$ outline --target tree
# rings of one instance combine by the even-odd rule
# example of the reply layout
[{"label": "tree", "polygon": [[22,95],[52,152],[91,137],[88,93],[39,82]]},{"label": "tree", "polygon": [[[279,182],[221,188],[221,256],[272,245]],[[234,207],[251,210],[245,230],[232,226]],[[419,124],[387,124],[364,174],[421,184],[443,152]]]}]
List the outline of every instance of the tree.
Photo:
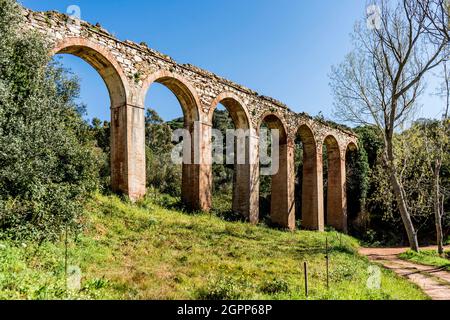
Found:
[{"label": "tree", "polygon": [[150,108],[146,110],[145,123],[145,129],[147,146],[151,149],[153,153],[158,154],[170,153],[172,150],[172,130],[168,124],[164,123],[163,119],[159,116],[155,110]]},{"label": "tree", "polygon": [[[213,162],[212,166],[213,182],[213,194],[218,198],[221,196],[227,196],[231,197],[232,193],[233,186],[234,164],[221,163],[217,163]],[[227,109],[221,110],[216,108],[213,115],[212,128],[221,132],[223,139],[222,144],[222,148],[223,152],[222,155],[224,161],[227,155],[227,143],[226,145],[227,130],[231,130],[234,129],[234,123]],[[226,203],[230,204],[229,201]],[[234,150],[231,151],[234,153]],[[229,209],[231,210],[231,206]]]},{"label": "tree", "polygon": [[79,89],[77,81],[68,75],[66,71],[50,61],[47,46],[44,39],[37,34],[25,31],[21,27],[22,19],[21,10],[14,0],[0,0],[0,232],[15,237],[56,238],[64,227],[78,225],[78,218],[83,211],[83,205],[89,195],[97,186],[97,160],[93,150],[94,144],[86,133],[87,127],[79,112],[79,107],[75,102]]},{"label": "tree", "polygon": [[173,146],[172,141],[172,131],[169,125],[165,123],[155,110],[149,108],[146,113],[145,122],[146,146],[146,157],[147,179],[147,185],[157,188],[162,192],[170,194],[173,196],[181,196],[181,190],[182,170],[180,165],[173,164],[171,160],[171,154]]},{"label": "tree", "polygon": [[[396,150],[399,171],[399,179],[404,187],[405,199],[410,209],[410,214],[418,226],[426,226],[428,221],[432,220],[432,216],[434,204],[434,172],[430,171],[432,162],[435,156],[434,152],[431,152],[430,147],[438,144],[441,136],[432,134],[439,125],[439,121],[423,119],[415,122],[411,127],[400,134],[396,135],[394,142]],[[417,227],[418,232],[420,227]]]},{"label": "tree", "polygon": [[405,197],[405,190],[400,180],[393,140],[394,134],[411,116],[417,105],[417,99],[424,91],[424,75],[442,63],[447,58],[444,54],[448,44],[448,38],[433,36],[430,30],[434,30],[433,24],[438,22],[432,20],[422,6],[422,0],[407,0],[397,1],[393,4],[383,0],[372,2],[379,10],[376,23],[365,28],[358,22],[353,35],[354,49],[339,66],[333,68],[331,75],[331,87],[334,93],[336,113],[340,119],[355,123],[376,125],[382,133],[384,145],[383,157],[403,223],[407,233],[411,249],[419,251],[417,236]]},{"label": "tree", "polygon": [[[418,3],[419,9],[424,17],[430,22],[425,25],[426,30],[430,37],[431,41],[437,42],[441,42],[443,41],[448,43],[450,40],[450,1],[446,0],[419,0]],[[448,47],[446,53],[448,57]]]},{"label": "tree", "polygon": [[359,223],[368,221],[364,221],[367,216],[367,202],[369,186],[369,177],[370,171],[368,155],[361,140],[359,141],[357,150],[353,151],[348,150],[346,156],[346,173],[347,198],[348,216],[350,220],[357,218],[353,221],[352,226],[356,221]]},{"label": "tree", "polygon": [[[433,195],[434,201],[434,210],[438,251],[440,255],[444,254],[442,221],[444,215],[445,193],[441,184],[441,171],[444,159],[449,154],[446,148],[449,144],[450,126],[449,114],[450,100],[450,72],[446,63],[444,63],[442,88],[438,94],[444,99],[444,108],[443,119],[432,133],[436,140],[430,143],[429,139],[426,139],[426,146],[433,158],[429,165],[432,173],[434,184],[434,191]],[[446,0],[427,0],[419,3],[423,12],[431,24],[427,26],[427,31],[431,39],[433,39],[437,42],[441,41],[449,43],[450,39],[450,1]],[[445,58],[448,59],[449,51],[448,45],[445,52]]]},{"label": "tree", "polygon": [[445,158],[449,158],[450,148],[450,121],[449,117],[450,99],[450,70],[448,70],[446,62],[443,65],[443,77],[442,87],[438,94],[443,98],[444,104],[444,108],[443,119],[431,128],[425,127],[424,144],[427,152],[430,156],[428,164],[433,178],[433,188],[434,210],[436,230],[436,237],[438,248],[438,253],[443,256],[444,252],[444,239],[442,223],[444,212],[445,195],[441,183],[441,171]]},{"label": "tree", "polygon": [[94,118],[90,127],[89,132],[92,138],[96,144],[96,153],[99,159],[99,170],[100,187],[104,192],[111,190],[111,148],[110,144],[111,130],[111,123],[108,121],[102,121],[98,118]]}]

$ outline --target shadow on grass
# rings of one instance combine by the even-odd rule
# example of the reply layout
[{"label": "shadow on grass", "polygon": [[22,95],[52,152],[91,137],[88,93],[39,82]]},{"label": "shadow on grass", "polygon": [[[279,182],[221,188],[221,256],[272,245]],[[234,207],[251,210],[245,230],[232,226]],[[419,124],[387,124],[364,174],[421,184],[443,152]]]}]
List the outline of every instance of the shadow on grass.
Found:
[{"label": "shadow on grass", "polygon": [[[300,255],[313,254],[321,254],[326,255],[327,252],[325,246],[321,247],[316,246],[318,247],[308,247],[306,248],[304,247],[296,249],[296,252],[300,254]],[[330,254],[335,253],[341,253],[351,255],[355,255],[355,251],[351,248],[345,246],[341,246],[337,245],[339,246],[330,246],[328,250],[329,255]]]},{"label": "shadow on grass", "polygon": [[233,211],[234,210],[228,210],[224,211],[212,209],[210,213],[211,214],[225,221],[230,222],[248,222],[248,218],[247,220],[241,213]]}]

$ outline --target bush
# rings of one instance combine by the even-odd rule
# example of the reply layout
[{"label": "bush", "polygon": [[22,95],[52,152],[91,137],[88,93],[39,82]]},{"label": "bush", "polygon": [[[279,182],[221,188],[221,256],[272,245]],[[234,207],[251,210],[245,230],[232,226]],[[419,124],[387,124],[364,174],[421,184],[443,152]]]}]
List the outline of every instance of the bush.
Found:
[{"label": "bush", "polygon": [[272,279],[274,280],[269,280],[263,283],[263,284],[260,289],[262,293],[273,295],[273,294],[290,292],[289,291],[289,285],[285,280],[281,279]]},{"label": "bush", "polygon": [[147,111],[145,119],[146,147],[146,162],[147,186],[157,188],[162,192],[176,197],[181,196],[182,174],[182,165],[174,164],[171,157],[173,147],[172,140],[172,131],[169,125],[165,123],[156,112],[156,111],[150,108]]},{"label": "bush", "polygon": [[212,282],[208,286],[197,291],[197,299],[202,300],[234,300],[241,299],[243,295],[242,292],[242,284],[230,277],[224,277]]},{"label": "bush", "polygon": [[99,181],[100,187],[103,193],[109,193],[111,190],[111,148],[110,143],[111,129],[111,125],[109,121],[103,121],[103,122],[96,118],[94,118],[91,125],[90,130],[90,134],[92,135],[92,139],[96,141],[96,154],[99,160]]},{"label": "bush", "polygon": [[148,146],[146,151],[147,179],[147,185],[156,188],[161,192],[166,193],[172,196],[177,197],[181,196],[182,174],[182,169],[181,165],[173,164],[171,159],[171,155],[166,153],[164,154],[155,154]]},{"label": "bush", "polygon": [[74,227],[83,210],[83,205],[90,193],[97,188],[98,175],[96,171],[98,159],[95,153],[94,144],[87,133],[88,126],[82,119],[79,106],[74,102],[80,90],[77,81],[56,64],[50,63],[46,44],[40,35],[24,31],[20,27],[22,17],[18,6],[14,0],[0,0],[0,113],[0,232],[18,238],[56,238],[65,225]]}]

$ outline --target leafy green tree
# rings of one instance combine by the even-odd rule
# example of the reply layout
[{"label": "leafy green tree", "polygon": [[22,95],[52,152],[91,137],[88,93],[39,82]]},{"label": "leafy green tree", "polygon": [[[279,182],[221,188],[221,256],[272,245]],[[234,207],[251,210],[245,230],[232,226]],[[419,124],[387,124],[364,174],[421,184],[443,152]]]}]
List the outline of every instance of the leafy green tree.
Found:
[{"label": "leafy green tree", "polygon": [[[414,123],[409,129],[395,135],[394,140],[395,151],[398,156],[396,165],[400,168],[399,173],[399,180],[405,188],[404,195],[405,200],[410,209],[411,217],[417,227],[417,231],[421,233],[423,241],[429,240],[431,234],[437,233],[437,243],[443,242],[444,230],[444,195],[450,186],[447,173],[449,169],[449,159],[450,150],[448,142],[448,137],[442,129],[446,127],[442,121],[424,119]],[[389,179],[389,175],[384,167],[384,162],[379,159],[372,171],[370,178],[370,186],[369,208],[371,217],[375,222],[372,227],[385,233],[391,232],[393,238],[402,231],[396,227],[398,223],[398,208]],[[439,217],[434,216],[436,204],[439,204]],[[439,195],[436,194],[436,178],[439,178]],[[438,230],[434,229],[433,222],[440,225]],[[383,225],[379,223],[380,218],[388,224]]]},{"label": "leafy green tree", "polygon": [[109,121],[102,121],[96,118],[94,118],[90,127],[89,132],[92,138],[96,143],[95,151],[99,160],[99,172],[100,186],[103,192],[110,191],[111,187],[111,148],[110,144],[111,138],[111,125]]},{"label": "leafy green tree", "polygon": [[[146,141],[147,185],[157,188],[162,192],[177,196],[181,196],[182,165],[172,164],[171,153],[173,148],[172,137],[172,131],[184,128],[184,118],[179,118],[166,122],[161,118],[155,110],[148,108],[146,114],[145,123]],[[213,164],[212,168],[213,172],[213,190],[216,195],[223,195],[225,193],[231,196],[232,185],[233,181],[233,165]],[[226,130],[234,128],[233,122],[227,110],[215,110],[213,120],[213,128],[220,130],[224,138],[226,135]],[[224,139],[224,153],[225,151],[226,143]]]},{"label": "leafy green tree", "polygon": [[303,144],[300,136],[297,136],[295,141],[294,158],[294,167],[296,171],[295,182],[295,204],[296,220],[302,220],[302,201],[303,167]]},{"label": "leafy green tree", "polygon": [[[445,201],[450,185],[445,185],[445,176],[443,176],[443,167],[450,162],[450,120],[449,116],[450,106],[450,72],[446,61],[443,65],[443,71],[442,84],[438,94],[444,102],[444,110],[442,122],[438,122],[437,126],[432,127],[432,130],[427,132],[431,133],[431,142],[430,139],[430,134],[426,134],[424,138],[427,151],[431,154],[429,165],[433,178],[433,193],[436,233],[436,237],[438,248],[438,253],[444,256],[444,243],[443,220],[445,213]],[[450,2],[447,2],[447,12],[450,13]],[[446,36],[450,33],[445,32]]]},{"label": "leafy green tree", "polygon": [[367,200],[369,188],[369,177],[370,169],[368,159],[368,155],[364,147],[362,140],[359,140],[359,149],[352,151],[348,149],[346,156],[346,175],[347,197],[347,207],[349,220],[351,224],[350,227],[356,226],[358,228],[363,227],[367,227]]},{"label": "leafy green tree", "polygon": [[181,196],[182,172],[182,166],[172,162],[171,155],[173,146],[172,141],[172,128],[160,118],[156,111],[152,109],[148,109],[146,113],[145,122],[146,144],[146,158],[147,180],[147,185],[154,187],[165,193],[175,196]]},{"label": "leafy green tree", "polygon": [[[445,197],[445,191],[450,187],[443,176],[443,167],[448,165],[450,150],[450,121],[445,114],[443,121],[423,121],[416,124],[408,131],[414,138],[409,141],[417,141],[415,150],[411,150],[413,160],[418,158],[422,161],[416,165],[419,168],[423,167],[425,177],[422,183],[416,179],[411,179],[415,187],[419,189],[418,194],[424,193],[426,198],[428,213],[434,213],[434,218],[436,234],[436,243],[438,247],[438,254],[444,255],[444,240],[443,221],[445,213],[444,209]],[[413,170],[417,173],[417,167]]]},{"label": "leafy green tree", "polygon": [[347,189],[348,213],[351,220],[351,227],[356,234],[365,233],[370,226],[370,221],[375,212],[371,212],[369,206],[369,195],[373,193],[373,188],[371,176],[372,170],[376,165],[383,147],[382,135],[376,127],[372,126],[361,126],[353,129],[358,136],[358,150],[354,152],[348,152],[346,164],[347,166]]},{"label": "leafy green tree", "polygon": [[86,125],[79,112],[80,108],[75,102],[79,89],[77,82],[62,69],[50,61],[45,40],[39,35],[26,31],[20,26],[22,17],[18,3],[12,0],[0,0],[0,229],[2,234],[17,237],[56,238],[65,226],[74,227],[78,225],[78,219],[82,213],[85,200],[97,186],[97,159],[94,152],[94,144],[86,133]]},{"label": "leafy green tree", "polygon": [[[234,164],[218,163],[213,163],[212,167],[213,177],[213,193],[217,196],[221,196],[227,194],[230,199],[231,197],[233,185]],[[227,149],[226,148],[226,131],[229,130],[234,129],[234,124],[232,119],[229,113],[226,109],[222,110],[216,109],[214,112],[212,125],[213,129],[220,130],[223,137],[223,142],[222,146],[223,150],[223,159],[225,162]]]}]

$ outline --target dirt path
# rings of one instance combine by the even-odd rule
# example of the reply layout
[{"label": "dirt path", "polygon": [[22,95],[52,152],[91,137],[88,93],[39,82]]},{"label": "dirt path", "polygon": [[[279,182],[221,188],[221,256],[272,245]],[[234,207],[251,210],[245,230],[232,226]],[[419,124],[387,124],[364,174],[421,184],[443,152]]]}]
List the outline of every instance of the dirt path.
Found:
[{"label": "dirt path", "polygon": [[440,268],[422,265],[402,260],[397,256],[408,249],[406,248],[360,248],[360,254],[367,256],[372,261],[378,263],[402,276],[407,278],[412,282],[419,286],[432,300],[450,300],[450,272],[445,271]]}]

